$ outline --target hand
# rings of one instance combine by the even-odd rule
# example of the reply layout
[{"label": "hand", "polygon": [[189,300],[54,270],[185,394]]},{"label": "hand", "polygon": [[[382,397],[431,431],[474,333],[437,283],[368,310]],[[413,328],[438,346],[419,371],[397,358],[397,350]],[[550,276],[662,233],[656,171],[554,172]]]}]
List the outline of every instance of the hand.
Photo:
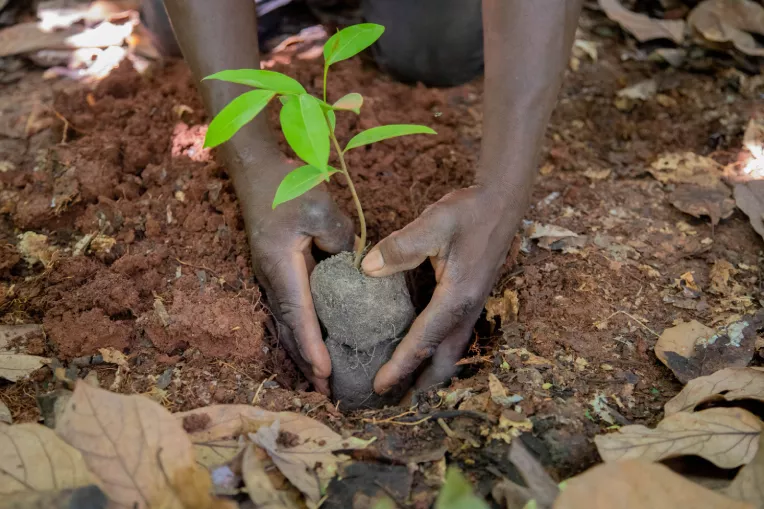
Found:
[{"label": "hand", "polygon": [[424,211],[418,219],[384,239],[368,253],[361,266],[369,276],[380,277],[415,268],[429,257],[434,268],[437,285],[431,300],[426,308],[417,318],[389,361],[377,373],[374,384],[375,391],[381,394],[415,371],[424,360],[432,357],[430,364],[417,379],[416,388],[423,389],[448,380],[457,370],[456,364],[469,342],[474,324],[479,316],[499,270],[503,264],[513,236],[524,211],[524,203],[506,203],[508,198],[492,193],[486,187],[475,186],[450,193]]},{"label": "hand", "polygon": [[[311,254],[312,243],[324,251],[332,254],[353,249],[355,237],[353,222],[342,214],[322,185],[302,196],[272,209],[271,205],[275,190],[282,177],[297,166],[279,157],[274,163],[257,164],[258,171],[237,172],[244,177],[235,178],[236,188],[247,226],[256,277],[266,291],[270,307],[277,321],[279,339],[303,373],[318,391],[328,395],[331,364],[314,308],[309,283],[309,276],[316,264]],[[249,177],[257,178],[257,182],[251,182]]]}]

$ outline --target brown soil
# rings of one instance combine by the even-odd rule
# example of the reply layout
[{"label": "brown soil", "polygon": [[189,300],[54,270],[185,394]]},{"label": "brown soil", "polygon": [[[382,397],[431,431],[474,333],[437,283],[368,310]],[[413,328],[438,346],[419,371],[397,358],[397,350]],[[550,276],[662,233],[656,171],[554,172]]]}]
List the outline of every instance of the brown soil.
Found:
[{"label": "brown soil", "polygon": [[[341,416],[324,397],[308,391],[275,339],[262,295],[252,275],[246,239],[231,184],[222,168],[201,146],[206,118],[188,71],[182,63],[171,63],[142,78],[125,64],[92,91],[77,85],[43,82],[36,72],[0,90],[0,155],[15,167],[0,174],[0,322],[44,324],[47,337],[44,354],[66,361],[110,346],[128,353],[131,371],[118,390],[156,394],[156,378],[172,369],[172,381],[160,398],[171,410],[182,410],[217,402],[253,402],[271,409],[301,410],[350,430],[378,436],[382,447],[413,454],[426,442],[444,443],[444,431],[432,422],[413,427],[371,423],[368,415]],[[720,63],[694,72],[663,67],[653,62],[620,59],[623,52],[635,53],[622,39],[591,35],[600,45],[598,62],[582,59],[578,72],[569,72],[544,144],[540,175],[527,218],[589,235],[590,244],[568,255],[544,250],[535,245],[511,258],[494,291],[517,290],[520,302],[518,321],[498,328],[479,322],[466,376],[452,386],[485,392],[488,373],[495,373],[510,391],[524,396],[519,409],[533,420],[536,445],[562,474],[580,471],[597,458],[590,438],[608,426],[593,415],[589,402],[599,394],[608,397],[626,422],[652,424],[660,418],[663,404],[681,387],[651,352],[659,332],[679,319],[715,324],[751,308],[708,292],[690,307],[669,303],[681,293],[674,281],[690,270],[701,289],[708,289],[711,264],[721,259],[753,268],[733,277],[757,303],[761,241],[739,211],[716,227],[681,213],[669,204],[669,189],[645,173],[649,164],[664,152],[691,151],[728,163],[737,155],[744,127],[756,103],[740,86],[740,74]],[[354,90],[367,98],[360,116],[338,115],[337,130],[341,137],[381,123],[419,123],[433,126],[438,136],[402,138],[348,153],[374,242],[413,220],[426,206],[450,191],[470,184],[478,158],[482,115],[482,82],[441,90],[399,84],[358,58],[335,67],[330,100]],[[25,382],[0,386],[0,396],[20,421],[37,418],[33,394],[51,385],[50,373],[42,373]],[[56,252],[49,267],[30,266],[14,253],[20,231],[45,233]],[[506,444],[497,440],[490,447],[453,449],[452,455],[467,468],[494,466],[504,473]],[[655,78],[665,99],[635,104],[629,112],[614,105],[615,91],[646,78]],[[322,67],[320,61],[298,60],[280,68],[318,92]],[[115,239],[114,246],[72,255],[78,239],[95,232]],[[354,214],[348,190],[339,178],[329,187],[349,215]],[[451,425],[457,433],[484,441],[473,421],[460,417]],[[424,274],[413,293],[421,307],[432,287]],[[105,365],[94,368],[106,388],[114,381],[114,369]],[[419,399],[419,412],[440,404],[432,393]],[[591,34],[606,21],[586,18],[581,29]],[[534,366],[527,355],[509,352],[522,347],[545,360]],[[491,403],[483,395],[468,401],[482,412]]]}]

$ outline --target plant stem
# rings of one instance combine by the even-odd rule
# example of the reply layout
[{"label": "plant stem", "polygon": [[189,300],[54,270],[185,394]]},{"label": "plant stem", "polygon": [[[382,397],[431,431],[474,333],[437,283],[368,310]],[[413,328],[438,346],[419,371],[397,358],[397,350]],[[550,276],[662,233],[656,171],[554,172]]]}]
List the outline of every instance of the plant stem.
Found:
[{"label": "plant stem", "polygon": [[325,65],[324,67],[323,80],[323,101],[326,102],[327,98],[327,77],[329,65]]},{"label": "plant stem", "polygon": [[338,154],[341,167],[341,171],[345,177],[355,205],[359,219],[360,227],[360,242],[355,251],[354,264],[357,269],[360,269],[361,260],[366,244],[367,235],[365,218],[363,210],[355,188],[346,166],[343,152],[340,147],[334,132],[330,128],[330,137]]}]

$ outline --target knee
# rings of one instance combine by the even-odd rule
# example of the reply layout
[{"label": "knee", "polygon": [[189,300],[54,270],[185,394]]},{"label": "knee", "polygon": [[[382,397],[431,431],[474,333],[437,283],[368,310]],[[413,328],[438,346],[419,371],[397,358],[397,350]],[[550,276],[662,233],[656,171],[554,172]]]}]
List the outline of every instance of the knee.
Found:
[{"label": "knee", "polygon": [[481,0],[362,0],[363,15],[367,21],[384,25],[387,29],[374,48],[374,55],[381,68],[403,81],[420,82],[434,86],[453,86],[466,82],[482,73],[483,67],[483,49]]}]

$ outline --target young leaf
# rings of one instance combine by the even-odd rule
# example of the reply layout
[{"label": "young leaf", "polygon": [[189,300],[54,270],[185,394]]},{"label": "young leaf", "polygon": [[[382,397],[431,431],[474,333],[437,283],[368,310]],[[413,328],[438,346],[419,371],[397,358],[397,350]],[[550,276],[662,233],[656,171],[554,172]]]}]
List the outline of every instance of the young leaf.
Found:
[{"label": "young leaf", "polygon": [[213,79],[241,84],[285,94],[304,94],[306,92],[302,85],[292,78],[281,73],[267,70],[241,69],[237,70],[224,70],[206,77],[202,80],[208,80]]},{"label": "young leaf", "polygon": [[389,125],[371,128],[360,133],[353,137],[348,143],[344,150],[345,151],[365,145],[396,137],[413,134],[438,134],[433,130],[426,126],[402,124]]},{"label": "young leaf", "polygon": [[360,109],[363,103],[363,98],[360,94],[356,93],[349,93],[341,98],[332,105],[333,109],[352,111],[357,114],[360,114]]},{"label": "young leaf", "polygon": [[331,132],[335,132],[336,122],[336,115],[333,110],[327,110],[326,113],[330,126],[331,130]]},{"label": "young leaf", "polygon": [[300,196],[308,191],[339,170],[329,167],[328,173],[320,169],[310,165],[305,165],[292,171],[284,177],[275,194],[272,206],[275,209],[278,205],[296,198]]},{"label": "young leaf", "polygon": [[367,23],[350,26],[338,32],[328,39],[324,46],[324,51],[325,66],[329,66],[340,61],[347,59],[359,53],[373,44],[383,33],[385,29],[383,26],[371,23]]},{"label": "young leaf", "polygon": [[219,112],[209,125],[205,138],[204,147],[214,147],[228,140],[243,126],[254,118],[267,104],[276,93],[269,90],[254,90],[243,94],[234,99]]},{"label": "young leaf", "polygon": [[280,115],[280,120],[283,132],[289,145],[301,159],[325,172],[327,167],[329,152],[329,128],[318,100],[310,95],[303,94],[289,99],[282,108]]}]

